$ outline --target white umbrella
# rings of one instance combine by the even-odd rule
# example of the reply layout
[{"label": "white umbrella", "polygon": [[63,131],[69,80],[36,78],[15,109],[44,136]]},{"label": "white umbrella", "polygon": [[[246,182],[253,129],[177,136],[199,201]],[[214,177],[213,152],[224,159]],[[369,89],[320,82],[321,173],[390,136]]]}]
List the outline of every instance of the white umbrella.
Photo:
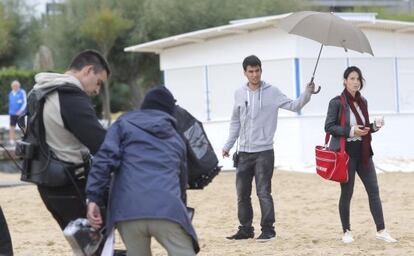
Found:
[{"label": "white umbrella", "polygon": [[[331,13],[326,13],[307,11],[294,13],[283,19],[280,24],[280,27],[289,33],[298,35],[321,43],[321,46],[312,77],[311,82],[313,82],[316,70],[322,50],[324,45],[329,46],[343,47],[346,51],[349,49],[357,51],[361,53],[366,53],[373,54],[370,44],[364,33],[358,28],[354,26],[350,23]],[[317,94],[320,91],[320,87],[313,93]]]}]

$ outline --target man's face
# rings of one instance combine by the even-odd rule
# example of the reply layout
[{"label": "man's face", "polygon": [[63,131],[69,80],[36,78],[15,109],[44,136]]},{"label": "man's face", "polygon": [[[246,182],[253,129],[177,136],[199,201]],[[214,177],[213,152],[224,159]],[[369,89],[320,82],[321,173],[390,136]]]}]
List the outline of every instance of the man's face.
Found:
[{"label": "man's face", "polygon": [[17,91],[20,89],[20,85],[17,83],[15,82],[11,84],[11,89],[16,92]]},{"label": "man's face", "polygon": [[108,79],[106,70],[103,70],[95,73],[94,68],[92,65],[88,65],[90,66],[85,66],[80,72],[78,78],[80,81],[86,93],[90,96],[94,96],[98,94],[99,94],[101,88],[107,80]]},{"label": "man's face", "polygon": [[261,79],[261,75],[262,71],[260,67],[261,66],[252,66],[248,65],[245,70],[244,73],[249,82],[249,84],[253,85],[257,85],[260,83]]}]

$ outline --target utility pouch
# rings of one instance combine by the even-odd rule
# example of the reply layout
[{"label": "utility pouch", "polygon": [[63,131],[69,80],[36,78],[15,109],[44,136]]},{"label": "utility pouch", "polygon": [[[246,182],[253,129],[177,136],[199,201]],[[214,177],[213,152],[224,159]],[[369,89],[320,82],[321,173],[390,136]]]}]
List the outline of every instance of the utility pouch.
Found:
[{"label": "utility pouch", "polygon": [[233,167],[237,168],[239,163],[239,153],[237,150],[233,155],[232,157],[233,161]]}]

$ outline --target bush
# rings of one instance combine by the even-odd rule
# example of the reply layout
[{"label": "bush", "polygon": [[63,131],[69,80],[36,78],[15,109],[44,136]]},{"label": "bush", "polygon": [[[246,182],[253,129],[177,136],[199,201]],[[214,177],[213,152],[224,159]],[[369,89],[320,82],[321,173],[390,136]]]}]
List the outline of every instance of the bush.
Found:
[{"label": "bush", "polygon": [[34,76],[37,72],[33,70],[19,70],[13,67],[9,68],[0,70],[0,114],[8,114],[8,95],[11,90],[11,85],[12,81],[17,80],[20,82],[22,88],[28,93],[32,88],[34,84]]}]

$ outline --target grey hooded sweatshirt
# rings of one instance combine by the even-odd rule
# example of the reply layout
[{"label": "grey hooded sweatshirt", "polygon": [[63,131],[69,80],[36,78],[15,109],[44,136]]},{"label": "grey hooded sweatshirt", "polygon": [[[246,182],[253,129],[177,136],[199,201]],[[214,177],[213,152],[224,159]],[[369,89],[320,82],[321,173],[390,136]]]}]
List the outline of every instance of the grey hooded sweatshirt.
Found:
[{"label": "grey hooded sweatshirt", "polygon": [[229,152],[239,137],[239,151],[252,153],[264,151],[273,149],[273,139],[277,126],[278,112],[279,108],[296,112],[300,111],[305,104],[310,101],[311,93],[311,89],[307,88],[296,100],[292,100],[285,95],[276,87],[262,81],[259,89],[253,91],[245,84],[237,90],[234,95],[234,105],[230,123],[230,129],[228,139],[222,150]]}]

